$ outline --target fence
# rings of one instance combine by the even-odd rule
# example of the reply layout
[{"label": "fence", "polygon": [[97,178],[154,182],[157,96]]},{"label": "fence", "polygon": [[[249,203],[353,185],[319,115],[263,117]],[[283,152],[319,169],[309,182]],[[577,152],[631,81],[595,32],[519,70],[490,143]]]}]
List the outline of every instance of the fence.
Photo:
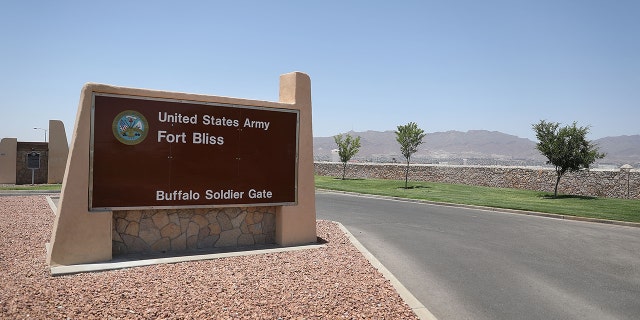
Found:
[{"label": "fence", "polygon": [[[556,179],[556,172],[551,168],[504,167],[492,166],[457,166],[435,165],[410,165],[409,179],[415,181],[424,181],[506,188],[512,188],[553,192]],[[640,172],[635,170],[627,171],[615,170],[610,171],[592,170],[565,174],[562,178],[557,193],[599,197],[640,199]],[[347,178],[373,178],[399,180],[404,180],[405,165],[399,164],[366,164],[348,163],[346,174]],[[315,171],[317,175],[342,177],[342,164],[333,162],[315,162]]]}]

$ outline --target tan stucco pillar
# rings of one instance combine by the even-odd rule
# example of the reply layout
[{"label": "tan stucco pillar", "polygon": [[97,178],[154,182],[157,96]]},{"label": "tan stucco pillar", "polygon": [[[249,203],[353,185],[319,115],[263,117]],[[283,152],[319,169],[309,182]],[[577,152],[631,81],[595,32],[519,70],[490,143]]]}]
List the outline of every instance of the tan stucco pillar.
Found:
[{"label": "tan stucco pillar", "polygon": [[298,72],[285,74],[280,77],[280,89],[279,102],[293,104],[295,109],[300,109],[298,176],[298,206],[280,206],[276,212],[276,241],[283,246],[317,242],[316,227],[315,192],[313,153],[312,114],[311,91],[311,83],[308,75]]},{"label": "tan stucco pillar", "polygon": [[48,150],[49,148],[48,157],[48,184],[62,183],[64,175],[69,149],[65,128],[63,122],[59,120],[49,120],[49,139]]},{"label": "tan stucco pillar", "polygon": [[0,142],[0,183],[9,184],[16,184],[17,153],[17,138],[3,138]]},{"label": "tan stucco pillar", "polygon": [[92,94],[92,85],[84,85],[82,90],[74,128],[70,152],[66,166],[61,194],[58,205],[48,252],[48,261],[50,265],[66,265],[111,260],[112,254],[111,231],[112,212],[89,212],[89,171],[90,133]]}]

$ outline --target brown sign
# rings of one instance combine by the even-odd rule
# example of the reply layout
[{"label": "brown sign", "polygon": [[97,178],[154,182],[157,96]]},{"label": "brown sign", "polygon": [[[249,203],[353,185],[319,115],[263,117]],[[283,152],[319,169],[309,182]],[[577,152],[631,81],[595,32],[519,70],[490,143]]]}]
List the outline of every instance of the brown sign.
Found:
[{"label": "brown sign", "polygon": [[40,169],[40,153],[34,151],[27,154],[27,168],[30,169]]},{"label": "brown sign", "polygon": [[90,209],[195,207],[251,205],[294,205],[297,201],[298,110],[293,110],[172,100],[101,94],[95,93],[93,99],[91,156]]}]

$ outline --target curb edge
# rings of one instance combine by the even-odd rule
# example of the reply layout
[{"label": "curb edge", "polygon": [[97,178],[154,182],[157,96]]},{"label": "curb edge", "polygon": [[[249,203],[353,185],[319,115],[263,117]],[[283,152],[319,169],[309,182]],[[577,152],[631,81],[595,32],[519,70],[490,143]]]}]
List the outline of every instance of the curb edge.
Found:
[{"label": "curb edge", "polygon": [[438,319],[405,287],[387,268],[356,239],[340,222],[332,221],[332,222],[337,224],[341,230],[345,233],[351,242],[365,257],[386,279],[390,281],[392,285],[406,304],[409,306],[419,319],[424,320],[436,320]]}]

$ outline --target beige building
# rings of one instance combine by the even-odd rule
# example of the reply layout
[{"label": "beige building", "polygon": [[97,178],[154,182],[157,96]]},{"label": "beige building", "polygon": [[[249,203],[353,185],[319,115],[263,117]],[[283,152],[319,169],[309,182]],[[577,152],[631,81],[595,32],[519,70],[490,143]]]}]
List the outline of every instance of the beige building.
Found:
[{"label": "beige building", "polygon": [[[49,120],[49,142],[20,142],[15,138],[3,138],[0,142],[0,183],[7,184],[47,184],[62,183],[67,158],[69,150],[64,124],[58,120]],[[32,171],[27,163],[28,155],[33,153],[39,157],[39,168]]]}]

